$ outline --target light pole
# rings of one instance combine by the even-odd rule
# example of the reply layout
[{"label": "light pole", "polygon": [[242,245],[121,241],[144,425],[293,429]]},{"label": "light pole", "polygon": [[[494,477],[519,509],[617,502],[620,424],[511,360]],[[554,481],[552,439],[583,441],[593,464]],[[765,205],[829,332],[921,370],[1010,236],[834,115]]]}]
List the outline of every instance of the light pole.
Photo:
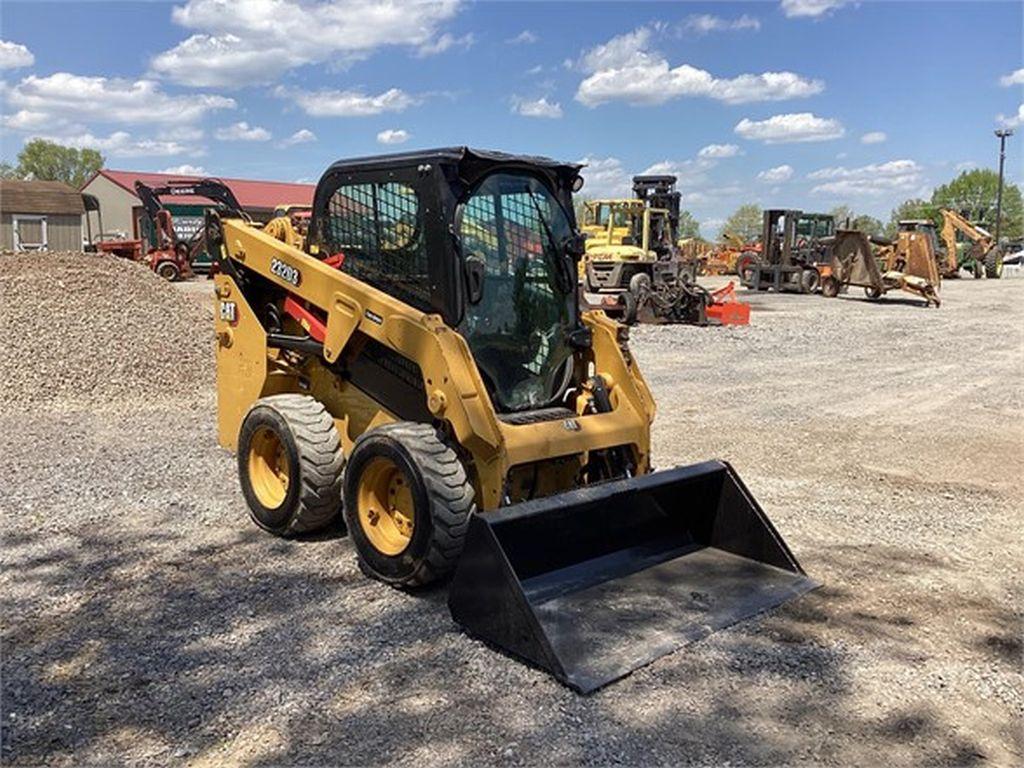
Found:
[{"label": "light pole", "polygon": [[999,175],[997,195],[997,205],[995,229],[995,244],[998,248],[1000,242],[1001,214],[1004,172],[1005,148],[1006,138],[1013,135],[1013,130],[1008,128],[995,130],[995,136],[999,138],[1000,142],[999,165]]}]

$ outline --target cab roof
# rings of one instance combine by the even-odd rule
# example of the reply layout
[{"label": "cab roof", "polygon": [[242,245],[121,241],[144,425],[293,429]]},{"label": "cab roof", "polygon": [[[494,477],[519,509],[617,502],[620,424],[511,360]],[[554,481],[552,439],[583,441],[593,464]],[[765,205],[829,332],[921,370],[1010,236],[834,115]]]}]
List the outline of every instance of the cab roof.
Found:
[{"label": "cab roof", "polygon": [[404,168],[426,164],[452,165],[460,167],[463,176],[476,176],[484,168],[499,164],[526,165],[538,167],[560,174],[577,174],[582,165],[557,161],[544,156],[519,155],[490,150],[475,149],[465,146],[457,146],[360,157],[340,160],[331,165],[325,174],[378,168],[383,169]]}]

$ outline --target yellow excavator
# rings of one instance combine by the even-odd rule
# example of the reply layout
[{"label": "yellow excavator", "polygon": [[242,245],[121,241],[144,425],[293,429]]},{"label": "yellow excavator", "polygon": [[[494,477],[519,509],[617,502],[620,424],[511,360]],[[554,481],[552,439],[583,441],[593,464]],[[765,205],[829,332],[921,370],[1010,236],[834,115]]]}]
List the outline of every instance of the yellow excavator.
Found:
[{"label": "yellow excavator", "polygon": [[457,147],[339,161],[324,173],[317,188],[306,249],[271,237],[233,211],[210,211],[204,224],[207,244],[218,260],[215,315],[219,441],[236,454],[242,491],[254,523],[274,535],[295,536],[343,520],[363,572],[389,585],[411,589],[446,579],[451,616],[469,633],[550,673],[579,692],[590,692],[702,636],[773,607],[814,587],[736,472],[725,462],[713,461],[654,472],[649,438],[656,405],[629,346],[627,329],[599,311],[580,311],[575,268],[585,249],[573,215],[572,193],[582,186],[579,164]]},{"label": "yellow excavator", "polygon": [[[995,242],[993,235],[978,225],[972,223],[960,213],[950,209],[940,210],[943,221],[941,236],[945,248],[942,267],[943,277],[958,277],[960,270],[966,270],[976,278],[984,277],[996,279],[1001,278],[1003,267],[1003,251]],[[958,234],[966,241],[965,246],[961,249],[958,239]]]}]

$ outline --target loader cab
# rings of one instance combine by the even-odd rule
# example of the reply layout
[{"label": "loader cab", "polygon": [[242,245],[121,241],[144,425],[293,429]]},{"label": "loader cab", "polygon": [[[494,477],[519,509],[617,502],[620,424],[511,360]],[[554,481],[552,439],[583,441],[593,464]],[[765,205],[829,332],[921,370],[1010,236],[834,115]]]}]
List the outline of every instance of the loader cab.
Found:
[{"label": "loader cab", "polygon": [[582,241],[576,229],[571,197],[580,167],[549,160],[456,148],[394,155],[337,163],[321,179],[315,196],[309,251],[323,257],[340,256],[340,269],[417,309],[439,315],[466,339],[496,409],[503,413],[535,410],[559,403],[574,376],[573,345],[580,323],[576,301],[576,261],[582,253]]}]

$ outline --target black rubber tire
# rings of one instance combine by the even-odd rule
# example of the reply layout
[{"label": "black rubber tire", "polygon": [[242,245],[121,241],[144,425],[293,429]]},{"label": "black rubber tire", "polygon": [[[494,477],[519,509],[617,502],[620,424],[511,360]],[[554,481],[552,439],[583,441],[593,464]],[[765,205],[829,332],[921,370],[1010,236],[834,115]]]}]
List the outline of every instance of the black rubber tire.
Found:
[{"label": "black rubber tire", "polygon": [[[418,587],[435,581],[454,569],[462,550],[471,515],[475,513],[474,492],[461,461],[453,449],[441,440],[435,428],[428,424],[397,422],[367,431],[355,442],[347,463],[344,481],[344,510],[346,521],[362,570],[371,577],[397,587]],[[404,550],[394,555],[382,554],[368,539],[358,518],[357,495],[361,476],[370,461],[376,457],[387,458],[401,469],[411,490],[416,512],[412,538]]]},{"label": "black rubber tire", "polygon": [[867,298],[871,300],[877,300],[883,295],[883,291],[881,289],[874,286],[864,286],[864,292]]},{"label": "black rubber tire", "polygon": [[[239,436],[237,457],[240,482],[253,521],[261,528],[276,535],[287,537],[324,528],[336,518],[341,508],[342,475],[344,459],[339,436],[332,418],[321,403],[310,396],[299,394],[282,394],[261,398],[251,407],[243,420]],[[284,501],[277,508],[267,508],[258,499],[251,483],[248,464],[252,438],[260,427],[266,427],[273,431],[285,448],[289,462],[289,483]]]},{"label": "black rubber tire", "polygon": [[622,322],[628,325],[632,325],[636,322],[639,304],[636,296],[630,292],[626,292],[620,295],[619,301],[623,308],[622,313]]},{"label": "black rubber tire", "polygon": [[828,298],[834,298],[839,294],[840,286],[839,281],[833,276],[829,275],[821,281],[821,291],[822,295]]},{"label": "black rubber tire", "polygon": [[1001,248],[995,246],[989,250],[984,259],[984,269],[986,278],[997,279],[1001,278],[1003,270],[1003,254]]},{"label": "black rubber tire", "polygon": [[742,281],[746,279],[744,272],[751,266],[757,262],[757,255],[753,252],[743,252],[737,259],[735,266],[737,275]]},{"label": "black rubber tire", "polygon": [[803,270],[801,274],[801,286],[804,293],[813,293],[817,288],[820,280],[820,276],[817,270],[812,268],[808,268]]},{"label": "black rubber tire", "polygon": [[629,281],[629,291],[636,296],[640,296],[644,292],[649,291],[652,283],[650,275],[641,272],[633,275]]},{"label": "black rubber tire", "polygon": [[175,282],[181,279],[181,272],[177,265],[172,261],[164,261],[156,264],[155,272],[161,277],[169,282]]}]

